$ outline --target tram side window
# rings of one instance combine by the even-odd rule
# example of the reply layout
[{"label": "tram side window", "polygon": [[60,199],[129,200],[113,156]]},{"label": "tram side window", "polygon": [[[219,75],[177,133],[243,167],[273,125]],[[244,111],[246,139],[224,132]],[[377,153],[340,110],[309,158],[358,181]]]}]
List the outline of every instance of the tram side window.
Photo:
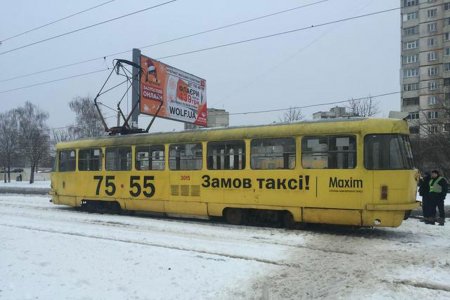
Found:
[{"label": "tram side window", "polygon": [[131,163],[132,165],[131,156],[131,147],[117,147],[115,148],[107,148],[106,151],[105,167],[107,171],[116,171],[131,170]]},{"label": "tram side window", "polygon": [[58,170],[61,172],[75,171],[76,167],[76,154],[75,150],[64,150],[59,152],[59,163]]},{"label": "tram side window", "polygon": [[169,168],[172,170],[198,170],[202,169],[202,144],[198,143],[192,144],[178,144],[170,145],[169,150]]},{"label": "tram side window", "polygon": [[366,169],[373,170],[382,170],[405,169],[413,169],[414,165],[409,139],[406,135],[397,135],[381,134],[379,135],[367,135],[365,139],[364,162]]},{"label": "tram side window", "polygon": [[153,145],[151,146],[136,146],[136,157],[135,166],[136,170],[164,170],[165,164],[164,149],[164,145]]},{"label": "tram side window", "polygon": [[302,167],[308,169],[353,169],[356,165],[356,138],[353,136],[308,136],[302,138]]},{"label": "tram side window", "polygon": [[296,147],[294,138],[269,138],[265,139],[255,139],[251,141],[251,169],[291,169],[295,168],[295,159]]},{"label": "tram side window", "polygon": [[245,141],[224,141],[222,142],[209,142],[207,146],[207,168],[210,170],[237,170],[245,168]]},{"label": "tram side window", "polygon": [[102,150],[98,148],[94,149],[87,149],[79,150],[79,152],[78,167],[79,171],[98,171],[102,169]]}]

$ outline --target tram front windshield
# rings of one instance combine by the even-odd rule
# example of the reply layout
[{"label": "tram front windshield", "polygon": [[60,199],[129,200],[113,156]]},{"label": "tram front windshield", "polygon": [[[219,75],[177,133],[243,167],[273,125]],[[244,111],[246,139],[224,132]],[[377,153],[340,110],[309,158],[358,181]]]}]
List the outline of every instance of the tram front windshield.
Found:
[{"label": "tram front windshield", "polygon": [[408,135],[390,134],[380,134],[378,135],[374,134],[372,135],[366,135],[365,137],[364,160],[365,168],[371,170],[398,170],[413,169],[414,167],[412,153]]}]

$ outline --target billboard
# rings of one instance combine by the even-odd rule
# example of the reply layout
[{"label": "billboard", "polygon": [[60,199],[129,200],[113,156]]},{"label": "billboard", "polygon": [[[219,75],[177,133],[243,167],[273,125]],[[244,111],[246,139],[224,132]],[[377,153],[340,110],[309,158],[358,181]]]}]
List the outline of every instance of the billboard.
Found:
[{"label": "billboard", "polygon": [[[207,126],[206,80],[180,70],[145,56],[141,55],[140,61],[140,65],[143,72],[141,76],[140,87],[141,96],[140,99],[140,112],[146,114],[193,124],[201,126]],[[158,107],[162,105],[158,113]]]}]

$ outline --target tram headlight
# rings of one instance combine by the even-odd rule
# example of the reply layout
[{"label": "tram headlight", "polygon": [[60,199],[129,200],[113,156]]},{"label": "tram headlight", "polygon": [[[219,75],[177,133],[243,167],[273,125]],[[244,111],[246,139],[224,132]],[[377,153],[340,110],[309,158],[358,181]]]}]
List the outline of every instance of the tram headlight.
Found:
[{"label": "tram headlight", "polygon": [[379,219],[375,219],[373,223],[375,224],[373,225],[380,225],[381,224],[381,220]]}]

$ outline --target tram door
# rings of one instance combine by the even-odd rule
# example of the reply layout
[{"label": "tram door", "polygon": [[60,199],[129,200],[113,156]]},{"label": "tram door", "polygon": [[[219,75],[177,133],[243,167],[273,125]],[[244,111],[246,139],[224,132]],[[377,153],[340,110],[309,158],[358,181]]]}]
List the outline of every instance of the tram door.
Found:
[{"label": "tram door", "polygon": [[169,197],[170,201],[165,201],[165,209],[166,213],[179,214],[198,216],[207,216],[207,204],[201,201],[201,189],[203,161],[203,147],[202,143],[186,143],[184,144],[173,144],[169,145],[169,168],[170,172]]},{"label": "tram door", "polygon": [[365,168],[372,174],[373,180],[373,203],[383,204],[406,203],[416,196],[411,194],[415,192],[415,174],[411,150],[408,137],[406,135],[392,134],[374,134],[365,136],[364,161]]}]

